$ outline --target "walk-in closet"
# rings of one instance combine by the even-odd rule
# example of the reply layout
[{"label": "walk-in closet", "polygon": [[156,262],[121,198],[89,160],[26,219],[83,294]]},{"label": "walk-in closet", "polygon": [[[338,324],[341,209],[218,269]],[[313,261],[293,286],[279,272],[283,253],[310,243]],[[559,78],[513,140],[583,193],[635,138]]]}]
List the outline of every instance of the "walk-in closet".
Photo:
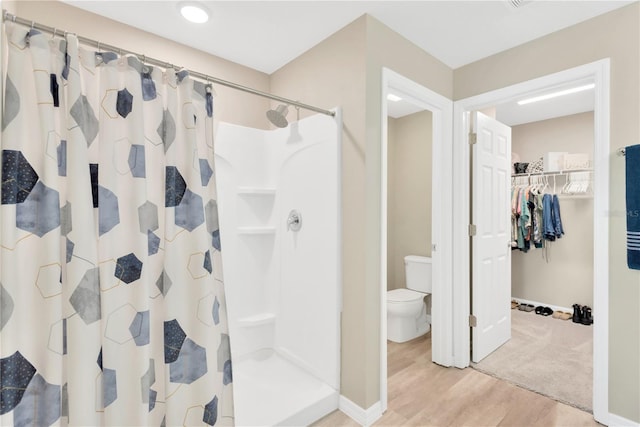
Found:
[{"label": "walk-in closet", "polygon": [[594,112],[586,111],[539,120],[511,119],[497,107],[494,116],[512,127],[511,217],[512,221],[511,258],[511,339],[497,350],[477,364],[475,368],[587,411],[592,411],[593,347],[593,320],[597,321],[597,313],[593,313],[594,253],[593,241],[594,225],[593,156],[594,134]]}]

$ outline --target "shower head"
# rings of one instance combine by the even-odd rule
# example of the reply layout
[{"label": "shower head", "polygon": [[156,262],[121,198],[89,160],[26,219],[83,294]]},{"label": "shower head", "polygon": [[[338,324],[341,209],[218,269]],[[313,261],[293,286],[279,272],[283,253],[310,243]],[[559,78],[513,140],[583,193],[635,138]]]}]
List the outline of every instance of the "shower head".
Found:
[{"label": "shower head", "polygon": [[287,127],[288,123],[286,116],[288,113],[288,109],[286,105],[280,103],[275,110],[271,110],[267,111],[266,115],[270,122],[279,128],[283,128]]}]

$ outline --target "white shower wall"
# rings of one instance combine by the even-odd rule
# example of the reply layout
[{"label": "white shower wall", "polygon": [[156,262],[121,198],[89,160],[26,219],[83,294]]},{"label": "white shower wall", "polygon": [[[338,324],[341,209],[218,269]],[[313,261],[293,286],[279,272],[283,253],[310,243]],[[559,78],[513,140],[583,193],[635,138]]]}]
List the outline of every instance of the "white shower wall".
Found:
[{"label": "white shower wall", "polygon": [[[286,128],[267,131],[223,123],[219,124],[215,145],[222,256],[226,290],[236,398],[236,417],[237,422],[268,424],[307,423],[324,414],[310,409],[308,417],[301,416],[304,408],[291,408],[286,402],[300,401],[300,407],[314,406],[304,400],[305,387],[309,389],[309,400],[322,400],[317,390],[325,390],[322,412],[337,404],[339,384],[340,253],[339,234],[339,120],[322,115],[316,115],[291,124]],[[279,414],[255,413],[268,410],[269,405],[249,408],[242,408],[248,394],[260,388],[256,364],[265,363],[277,356],[279,361],[269,366],[290,366],[289,371],[278,375],[282,384],[274,384],[273,376],[265,380],[272,384],[263,390],[265,395],[284,390],[292,396],[279,395],[277,399],[285,402],[285,407],[275,410]],[[302,227],[298,233],[287,229],[287,216],[293,208],[302,215]],[[242,417],[245,411],[253,412],[252,419]],[[296,380],[303,372],[309,380]],[[254,401],[262,396],[251,396]]]}]

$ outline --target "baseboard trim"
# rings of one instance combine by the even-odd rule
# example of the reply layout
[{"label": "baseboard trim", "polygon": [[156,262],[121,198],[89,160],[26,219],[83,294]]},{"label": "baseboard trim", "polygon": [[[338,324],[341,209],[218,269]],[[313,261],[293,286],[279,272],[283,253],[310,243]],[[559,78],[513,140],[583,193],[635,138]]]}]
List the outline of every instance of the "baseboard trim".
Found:
[{"label": "baseboard trim", "polygon": [[573,309],[571,308],[558,306],[539,302],[537,301],[528,300],[515,297],[512,297],[512,300],[514,300],[520,303],[529,304],[536,306],[543,306],[550,307],[552,310],[557,311],[561,311],[566,312],[573,313]]},{"label": "baseboard trim", "polygon": [[640,427],[640,423],[636,422],[630,420],[615,414],[609,413],[608,416],[608,426],[613,427]]},{"label": "baseboard trim", "polygon": [[341,411],[351,418],[363,427],[369,427],[382,416],[381,403],[378,401],[367,409],[364,409],[343,395],[340,395],[339,400],[339,410]]}]

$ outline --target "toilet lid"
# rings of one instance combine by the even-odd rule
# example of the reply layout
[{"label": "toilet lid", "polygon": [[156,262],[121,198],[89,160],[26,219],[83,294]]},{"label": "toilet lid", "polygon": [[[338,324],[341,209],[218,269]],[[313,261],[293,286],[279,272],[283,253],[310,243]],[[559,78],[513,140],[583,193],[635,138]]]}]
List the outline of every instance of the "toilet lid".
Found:
[{"label": "toilet lid", "polygon": [[404,288],[396,289],[387,292],[387,300],[390,302],[408,302],[413,301],[424,298],[425,294]]}]

